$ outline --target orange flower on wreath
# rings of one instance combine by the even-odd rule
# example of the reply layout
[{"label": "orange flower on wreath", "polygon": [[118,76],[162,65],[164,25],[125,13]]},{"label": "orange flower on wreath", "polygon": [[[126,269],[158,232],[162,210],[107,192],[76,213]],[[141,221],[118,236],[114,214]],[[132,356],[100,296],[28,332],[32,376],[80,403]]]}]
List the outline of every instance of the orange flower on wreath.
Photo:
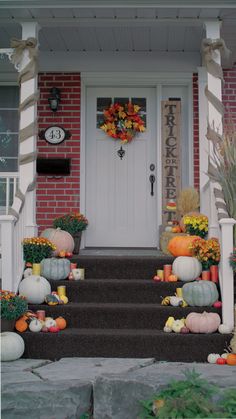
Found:
[{"label": "orange flower on wreath", "polygon": [[130,101],[128,104],[122,105],[118,103],[113,104],[107,109],[103,110],[104,120],[100,127],[108,136],[115,139],[119,139],[124,144],[132,141],[132,140],[136,134],[145,131],[144,121],[142,117],[139,112],[141,108],[137,105],[133,104]]}]

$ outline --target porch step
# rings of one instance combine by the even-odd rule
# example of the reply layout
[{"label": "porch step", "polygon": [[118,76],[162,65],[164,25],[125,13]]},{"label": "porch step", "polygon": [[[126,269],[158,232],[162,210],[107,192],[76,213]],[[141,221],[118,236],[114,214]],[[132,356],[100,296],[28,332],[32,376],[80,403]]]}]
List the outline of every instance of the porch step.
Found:
[{"label": "porch step", "polygon": [[202,334],[190,334],[186,335],[173,333],[169,334],[165,333],[160,330],[146,329],[121,329],[117,330],[113,329],[91,329],[69,328],[56,334],[33,333],[26,332],[22,335],[25,340],[26,350],[23,357],[30,358],[41,358],[55,360],[67,357],[106,357],[110,358],[114,357],[129,358],[154,358],[159,361],[182,362],[206,362],[208,353],[222,353],[229,341],[229,335],[215,334],[206,335]]},{"label": "porch step", "polygon": [[107,329],[158,329],[162,330],[168,317],[172,316],[179,319],[187,316],[190,312],[194,311],[200,313],[204,311],[220,313],[219,309],[208,307],[186,307],[186,308],[167,306],[162,306],[158,304],[137,304],[121,303],[117,304],[111,303],[69,303],[71,304],[54,306],[42,305],[30,305],[30,309],[34,311],[39,310],[45,310],[48,317],[57,317],[61,315],[67,319],[68,323],[68,327],[88,329],[90,328]]},{"label": "porch step", "polygon": [[174,295],[177,287],[182,287],[184,283],[180,281],[175,283],[155,282],[152,279],[158,269],[163,268],[163,264],[172,263],[173,259],[167,256],[159,257],[150,257],[80,256],[74,259],[80,268],[85,268],[85,281],[51,281],[52,289],[56,290],[58,285],[66,285],[67,294],[70,302],[66,305],[49,306],[45,304],[39,305],[30,305],[30,309],[36,311],[42,309],[46,311],[46,315],[55,318],[61,315],[65,317],[68,324],[68,328],[58,333],[36,333],[26,332],[21,334],[26,344],[26,349],[24,357],[35,358],[59,359],[63,357],[153,357],[161,361],[204,362],[209,352],[217,352],[222,353],[229,344],[232,335],[210,334],[191,334],[185,335],[163,332],[164,325],[169,315],[178,318],[186,317],[188,313],[208,311],[221,314],[221,310],[210,307],[179,307],[161,306],[161,298],[170,295]]},{"label": "porch step", "polygon": [[68,280],[57,282],[59,281],[51,281],[52,290],[56,291],[58,285],[66,285],[67,295],[70,302],[91,303],[123,303],[160,303],[163,297],[170,295],[175,295],[177,286],[181,288],[185,283],[178,281],[175,283],[163,283],[165,282],[158,283],[154,281],[150,278],[133,280],[129,279],[86,279],[83,281],[68,281]]},{"label": "porch step", "polygon": [[173,257],[164,254],[161,256],[116,256],[73,256],[70,260],[77,263],[78,267],[85,268],[86,279],[124,279],[122,278],[131,279],[148,279],[153,277],[157,269],[162,269],[164,264],[172,264],[174,259]]}]

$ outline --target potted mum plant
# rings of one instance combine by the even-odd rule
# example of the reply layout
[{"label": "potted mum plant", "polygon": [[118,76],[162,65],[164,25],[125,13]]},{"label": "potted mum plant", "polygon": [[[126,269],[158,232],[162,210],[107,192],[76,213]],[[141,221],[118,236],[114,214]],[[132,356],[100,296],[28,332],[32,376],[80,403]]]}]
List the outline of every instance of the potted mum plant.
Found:
[{"label": "potted mum plant", "polygon": [[45,258],[50,258],[52,255],[52,251],[56,250],[56,246],[50,241],[47,239],[43,237],[32,237],[30,238],[24,238],[22,242],[23,248],[24,259],[26,263],[34,264],[38,264]]},{"label": "potted mum plant", "polygon": [[16,295],[16,294],[10,291],[0,290],[1,310],[1,331],[9,331],[14,330],[14,325],[16,320],[28,310],[28,304],[26,298],[20,295]]},{"label": "potted mum plant", "polygon": [[62,230],[66,231],[71,234],[74,239],[75,243],[74,252],[73,250],[74,255],[79,253],[82,231],[83,231],[87,228],[88,222],[87,218],[82,214],[78,212],[73,212],[75,213],[69,213],[57,218],[53,221],[53,227],[55,228],[59,228]]},{"label": "potted mum plant", "polygon": [[201,238],[205,238],[208,232],[208,217],[204,215],[198,214],[200,215],[184,215],[183,220],[186,232],[191,235],[195,235],[201,237]]},{"label": "potted mum plant", "polygon": [[[218,266],[220,259],[220,246],[219,242],[217,238],[213,238],[206,240],[201,238],[194,240],[190,247],[193,256],[194,256],[201,262],[202,266],[202,279],[210,279],[210,270],[212,275],[216,270],[216,266]],[[211,278],[213,282],[218,282],[218,276],[214,273],[214,278],[215,279]],[[208,275],[204,272],[209,272]]]}]

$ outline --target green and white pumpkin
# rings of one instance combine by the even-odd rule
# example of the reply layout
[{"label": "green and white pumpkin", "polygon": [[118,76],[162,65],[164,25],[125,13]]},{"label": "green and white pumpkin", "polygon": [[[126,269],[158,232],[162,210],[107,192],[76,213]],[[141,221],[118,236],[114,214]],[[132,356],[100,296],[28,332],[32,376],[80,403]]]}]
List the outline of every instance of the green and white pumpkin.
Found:
[{"label": "green and white pumpkin", "polygon": [[39,304],[43,303],[46,295],[51,293],[51,286],[47,279],[41,276],[35,275],[31,275],[21,281],[19,287],[19,294],[20,294],[26,297],[27,301],[32,304]]},{"label": "green and white pumpkin", "polygon": [[18,359],[23,355],[25,348],[25,344],[23,339],[19,334],[12,332],[3,332],[5,333],[1,333],[1,361],[13,361]]},{"label": "green and white pumpkin", "polygon": [[62,280],[67,278],[70,272],[70,262],[69,260],[64,258],[60,259],[54,258],[46,258],[41,261],[41,275],[46,278],[50,280]]},{"label": "green and white pumpkin", "polygon": [[187,256],[178,256],[174,261],[172,267],[172,273],[177,276],[179,280],[186,282],[192,281],[199,277],[202,271],[202,267],[201,263],[196,259],[198,258]]},{"label": "green and white pumpkin", "polygon": [[215,303],[218,299],[219,298],[219,294],[216,286],[214,282],[203,280],[198,280],[200,281],[195,281],[191,283],[185,284],[182,288],[183,299],[191,306],[210,306]]}]

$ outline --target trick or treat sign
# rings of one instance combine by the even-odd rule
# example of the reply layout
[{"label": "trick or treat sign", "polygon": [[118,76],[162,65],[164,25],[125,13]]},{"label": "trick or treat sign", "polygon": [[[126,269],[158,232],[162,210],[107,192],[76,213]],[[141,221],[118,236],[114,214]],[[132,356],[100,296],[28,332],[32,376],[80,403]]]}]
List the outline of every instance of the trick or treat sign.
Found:
[{"label": "trick or treat sign", "polygon": [[169,221],[175,219],[176,211],[176,200],[181,188],[181,168],[180,164],[181,160],[180,137],[181,127],[180,128],[181,120],[181,101],[162,101],[162,222],[164,226]]}]

